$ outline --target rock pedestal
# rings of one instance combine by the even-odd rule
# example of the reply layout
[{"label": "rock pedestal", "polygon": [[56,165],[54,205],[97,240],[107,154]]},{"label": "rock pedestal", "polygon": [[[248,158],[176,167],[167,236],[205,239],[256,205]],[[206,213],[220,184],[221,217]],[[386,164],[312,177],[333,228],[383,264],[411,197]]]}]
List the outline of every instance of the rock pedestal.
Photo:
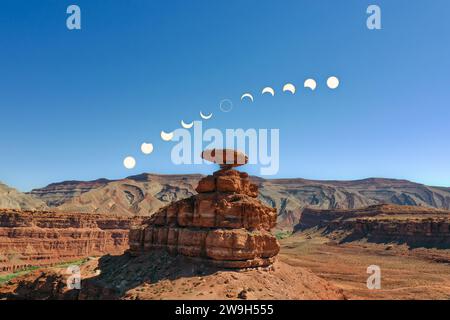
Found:
[{"label": "rock pedestal", "polygon": [[280,248],[276,239],[269,231],[275,226],[277,216],[276,209],[265,206],[257,198],[258,193],[257,186],[251,183],[247,173],[231,169],[237,165],[228,163],[224,165],[220,164],[222,169],[200,180],[197,189],[198,194],[186,199],[175,202],[160,210],[138,227],[131,229],[130,234],[130,253],[136,255],[153,250],[166,250],[171,253],[202,259],[224,268],[242,268],[267,266],[272,264]]}]

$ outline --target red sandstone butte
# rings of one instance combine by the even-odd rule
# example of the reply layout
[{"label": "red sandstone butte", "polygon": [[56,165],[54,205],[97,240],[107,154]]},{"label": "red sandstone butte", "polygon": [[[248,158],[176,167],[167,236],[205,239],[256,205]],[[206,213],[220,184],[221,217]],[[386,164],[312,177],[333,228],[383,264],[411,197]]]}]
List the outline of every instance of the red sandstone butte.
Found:
[{"label": "red sandstone butte", "polygon": [[[231,168],[240,164],[229,159],[228,164],[215,173],[200,180],[196,189],[199,194],[190,197],[173,203],[166,207],[161,209],[141,225],[130,230],[130,253],[136,255],[155,250],[162,249],[174,254],[195,257],[225,268],[242,268],[267,266],[272,264],[280,248],[279,243],[269,231],[276,226],[277,210],[266,206],[257,199],[258,193],[257,185],[251,184],[247,173],[237,171]],[[214,150],[214,155],[223,154],[223,150]],[[237,153],[232,157],[237,160]]]}]

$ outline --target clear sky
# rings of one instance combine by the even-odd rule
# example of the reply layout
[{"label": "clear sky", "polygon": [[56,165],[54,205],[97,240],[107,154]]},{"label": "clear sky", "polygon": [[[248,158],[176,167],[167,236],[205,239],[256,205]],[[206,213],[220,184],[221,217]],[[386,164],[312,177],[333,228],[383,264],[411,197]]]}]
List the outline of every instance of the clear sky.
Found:
[{"label": "clear sky", "polygon": [[[176,166],[170,162],[171,143],[163,142],[159,136],[161,130],[170,131],[180,126],[180,120],[198,120],[200,111],[215,113],[207,127],[228,128],[280,128],[280,169],[277,177],[300,177],[314,179],[356,179],[370,177],[400,178],[433,185],[450,186],[450,18],[450,1],[400,0],[293,1],[229,0],[114,1],[92,0],[2,0],[0,6],[0,181],[24,191],[53,182],[75,179],[119,178],[143,172],[166,173],[207,173],[213,171],[211,166]],[[382,11],[382,30],[371,31],[366,28],[366,9],[369,4],[378,4]],[[81,7],[82,30],[71,31],[66,28],[66,7],[75,3]],[[342,83],[337,90],[329,90],[324,83],[330,75],[338,76]],[[145,141],[154,143],[154,152],[146,157],[140,153],[140,144]],[[280,88],[287,82],[295,83],[298,91],[295,95],[282,94]],[[317,79],[318,87],[312,93],[301,86],[307,77]],[[133,170],[126,170],[121,162],[128,155],[134,156],[138,163]],[[221,113],[218,102],[223,99],[233,100],[233,111]],[[261,96],[260,90],[268,84],[277,90],[275,97]],[[248,91],[256,96],[253,104],[239,102],[241,94]],[[257,174],[256,168],[247,165],[245,170]]]}]

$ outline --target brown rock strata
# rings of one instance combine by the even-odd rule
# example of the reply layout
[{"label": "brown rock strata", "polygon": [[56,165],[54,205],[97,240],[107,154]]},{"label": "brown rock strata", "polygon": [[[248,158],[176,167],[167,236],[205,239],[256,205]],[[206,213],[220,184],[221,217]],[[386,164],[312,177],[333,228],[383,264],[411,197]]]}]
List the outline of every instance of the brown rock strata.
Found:
[{"label": "brown rock strata", "polygon": [[69,261],[91,256],[109,254],[122,254],[128,247],[128,235],[130,226],[138,220],[134,219],[91,214],[73,214],[42,211],[25,211],[9,209],[0,210],[0,272],[9,272],[36,265],[47,265],[64,261]]},{"label": "brown rock strata", "polygon": [[366,238],[369,242],[389,243],[387,242],[405,243],[413,247],[427,247],[450,248],[450,211],[429,208],[408,206],[382,205],[376,205],[354,210],[325,210],[305,209],[299,223],[295,229],[302,230],[313,228],[324,229],[326,234],[334,234],[339,232],[343,235],[341,237],[344,242]]}]

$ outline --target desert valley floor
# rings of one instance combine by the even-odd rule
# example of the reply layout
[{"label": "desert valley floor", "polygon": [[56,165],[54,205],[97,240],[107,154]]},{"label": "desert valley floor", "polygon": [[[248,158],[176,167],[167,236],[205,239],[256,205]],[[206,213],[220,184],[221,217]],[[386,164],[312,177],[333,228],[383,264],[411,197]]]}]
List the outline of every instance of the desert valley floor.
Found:
[{"label": "desert valley floor", "polygon": [[[318,235],[301,234],[283,240],[280,260],[290,265],[304,267],[320,277],[341,288],[348,299],[450,299],[450,249],[410,249],[405,245],[368,243],[363,241],[350,243],[340,244]],[[366,284],[367,276],[367,269],[369,265],[380,265],[382,282],[380,290],[368,290]]]},{"label": "desert valley floor", "polygon": [[[185,269],[186,265],[181,264],[174,257],[163,255],[157,259],[158,263],[178,264],[179,270],[173,270],[166,276],[155,271],[154,264],[139,260],[130,274],[124,274],[117,270],[129,265],[130,260],[123,256],[112,256],[105,258],[92,257],[78,262],[83,276],[82,284],[98,277],[99,273],[106,273],[105,279],[118,286],[130,282],[121,295],[115,295],[103,289],[101,293],[91,289],[80,297],[67,292],[65,285],[67,264],[51,267],[45,267],[26,272],[0,285],[0,298],[59,299],[73,299],[78,298],[97,299],[101,298],[118,299],[450,299],[450,249],[441,249],[409,248],[405,245],[369,243],[362,241],[340,244],[314,231],[294,235],[281,240],[281,251],[277,262],[272,270],[260,270],[233,271],[198,269]],[[366,284],[367,275],[366,270],[369,264],[378,264],[382,271],[382,286],[380,290],[368,290]]]}]

